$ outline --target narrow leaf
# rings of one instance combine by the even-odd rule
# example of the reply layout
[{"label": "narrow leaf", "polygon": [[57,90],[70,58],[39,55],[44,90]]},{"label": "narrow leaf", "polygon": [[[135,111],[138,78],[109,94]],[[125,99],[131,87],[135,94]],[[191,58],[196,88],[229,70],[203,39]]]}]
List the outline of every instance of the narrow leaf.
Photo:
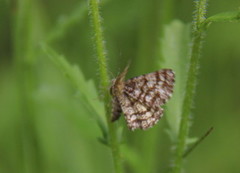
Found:
[{"label": "narrow leaf", "polygon": [[238,21],[239,23],[240,19],[240,12],[239,10],[237,11],[225,12],[214,15],[208,18],[207,18],[205,22],[233,22]]}]

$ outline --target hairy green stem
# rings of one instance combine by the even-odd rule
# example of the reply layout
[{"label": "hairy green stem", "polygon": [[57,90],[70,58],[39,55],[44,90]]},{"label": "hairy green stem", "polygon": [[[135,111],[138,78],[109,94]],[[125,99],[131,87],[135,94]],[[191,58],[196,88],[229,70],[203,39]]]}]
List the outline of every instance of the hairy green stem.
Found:
[{"label": "hairy green stem", "polygon": [[95,40],[94,38],[97,54],[97,56],[99,67],[101,87],[104,99],[105,108],[106,112],[106,117],[108,125],[109,139],[109,145],[111,149],[114,164],[115,172],[117,173],[121,173],[122,171],[122,166],[120,154],[119,143],[117,139],[117,130],[115,124],[111,123],[110,121],[111,109],[109,104],[110,102],[110,97],[108,89],[109,87],[109,78],[107,70],[106,53],[106,52],[101,24],[101,17],[99,13],[99,5],[97,0],[90,0],[89,3],[90,3],[89,8],[92,20],[93,27],[95,36]]},{"label": "hairy green stem", "polygon": [[203,37],[205,33],[205,28],[201,28],[201,24],[205,21],[205,17],[207,2],[207,0],[198,0],[200,1],[196,1],[196,9],[193,24],[193,35],[192,44],[190,52],[190,64],[188,71],[188,75],[186,85],[186,89],[184,98],[183,103],[181,119],[179,132],[178,137],[178,142],[176,148],[175,158],[173,167],[172,172],[175,173],[180,173],[182,169],[183,165],[183,155],[186,149],[187,145],[186,141],[187,141],[189,130],[189,125],[190,121],[189,119],[193,102],[196,85],[198,70],[198,60],[199,62],[201,48]]}]

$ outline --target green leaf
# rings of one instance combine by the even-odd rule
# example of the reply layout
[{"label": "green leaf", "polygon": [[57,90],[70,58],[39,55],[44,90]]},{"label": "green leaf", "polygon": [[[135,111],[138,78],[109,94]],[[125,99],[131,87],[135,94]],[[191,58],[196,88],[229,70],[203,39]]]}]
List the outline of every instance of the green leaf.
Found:
[{"label": "green leaf", "polygon": [[237,11],[233,11],[220,13],[212,16],[208,18],[207,18],[205,22],[231,22],[238,21],[239,23],[240,19],[240,12],[239,10]]},{"label": "green leaf", "polygon": [[[67,15],[61,16],[60,17],[56,24],[53,28],[48,34],[46,40],[48,43],[56,40],[62,37],[68,32],[70,28],[72,28],[83,21],[84,17],[87,17],[88,8],[88,4],[85,0],[78,5],[76,5],[76,8],[72,10],[72,12],[71,13]],[[102,5],[110,1],[108,0],[103,0]]]},{"label": "green leaf", "polygon": [[73,65],[69,64],[67,60],[62,55],[58,55],[54,50],[47,46],[48,45],[42,44],[44,52],[48,55],[48,56],[56,65],[65,75],[70,81],[73,86],[78,90],[78,95],[81,102],[92,114],[94,119],[96,119],[99,126],[102,131],[104,137],[106,138],[107,134],[106,122],[104,120],[104,116],[105,112],[103,103],[100,100],[98,96],[96,88],[94,84],[93,80],[86,81],[82,72],[77,65]]},{"label": "green leaf", "polygon": [[77,24],[83,20],[84,16],[87,16],[87,2],[82,2],[81,4],[77,5],[76,9],[73,10],[72,13],[67,16],[61,16],[61,17],[56,25],[48,35],[47,37],[47,41],[50,42],[58,39],[65,35],[65,34],[69,29],[70,28],[74,27]]},{"label": "green leaf", "polygon": [[188,147],[188,145],[191,145],[198,141],[199,138],[197,137],[190,137],[192,138],[189,137],[186,142]]},{"label": "green leaf", "polygon": [[189,52],[190,36],[191,32],[189,24],[185,24],[178,20],[174,20],[169,24],[164,27],[164,34],[161,40],[161,45],[160,49],[163,59],[158,65],[162,68],[170,68],[174,70],[176,78],[174,89],[173,96],[167,104],[166,117],[170,128],[169,133],[172,139],[176,141],[179,128],[180,119],[184,92],[185,88],[187,69],[189,62]]}]

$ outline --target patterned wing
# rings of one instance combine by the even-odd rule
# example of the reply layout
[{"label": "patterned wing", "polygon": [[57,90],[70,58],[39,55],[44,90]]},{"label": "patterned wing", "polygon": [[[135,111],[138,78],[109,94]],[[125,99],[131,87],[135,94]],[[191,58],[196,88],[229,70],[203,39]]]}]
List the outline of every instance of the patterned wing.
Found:
[{"label": "patterned wing", "polygon": [[113,122],[119,119],[121,115],[122,110],[119,102],[117,98],[118,97],[113,97],[112,100],[112,114],[111,121]]},{"label": "patterned wing", "polygon": [[173,71],[170,69],[163,69],[161,70],[147,74],[127,80],[125,83],[124,91],[125,95],[129,97],[133,100],[137,101],[144,105],[148,107],[151,107],[155,109],[159,108],[159,106],[165,104],[166,101],[171,97],[173,90],[174,80],[175,76]]},{"label": "patterned wing", "polygon": [[161,107],[155,108],[150,107],[145,105],[140,102],[134,100],[126,95],[124,96],[123,96],[120,102],[121,107],[128,125],[129,129],[134,130],[138,128],[143,129],[147,129],[151,127],[158,122],[158,121],[161,117],[163,113],[163,109]]},{"label": "patterned wing", "polygon": [[116,120],[120,117],[121,111],[124,113],[125,117],[128,127],[132,130],[139,128],[142,129],[147,129],[151,127],[156,124],[163,114],[163,110],[160,106],[162,105],[170,98],[173,91],[174,77],[173,71],[169,69],[165,69],[144,75],[130,79],[125,82],[124,79],[127,72],[128,67],[126,67],[124,71],[113,80],[111,88],[111,93],[113,97],[113,101],[112,103],[113,107],[112,114],[112,121]]}]

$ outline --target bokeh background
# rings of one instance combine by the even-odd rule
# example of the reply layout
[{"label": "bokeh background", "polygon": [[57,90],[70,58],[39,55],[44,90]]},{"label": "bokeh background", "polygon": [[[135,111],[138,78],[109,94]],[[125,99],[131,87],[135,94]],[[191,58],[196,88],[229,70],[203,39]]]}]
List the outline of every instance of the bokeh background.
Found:
[{"label": "bokeh background", "polygon": [[[49,45],[57,52],[65,57],[69,63],[79,66],[87,82],[92,81],[96,89],[100,89],[99,82],[98,65],[92,39],[94,35],[88,13],[87,0],[18,0],[0,0],[0,55],[1,59],[0,68],[0,173],[33,173],[38,172],[45,173],[102,173],[113,172],[113,166],[110,149],[98,141],[102,134],[95,119],[80,100],[78,91],[71,84],[61,71],[44,53],[41,47],[43,42]],[[185,172],[203,173],[201,172],[240,173],[240,167],[239,161],[240,155],[240,91],[240,23],[215,23],[210,26],[204,39],[199,68],[198,82],[192,117],[190,136],[200,138],[210,127],[214,126],[214,131],[187,157],[184,168]],[[161,65],[161,47],[168,38],[164,33],[166,27],[177,21],[187,26],[191,23],[194,4],[192,0],[114,0],[103,0],[101,8],[110,74],[113,79],[126,65],[131,60],[131,66],[128,76],[132,77],[157,70]],[[147,131],[141,131],[129,132],[122,118],[118,124],[123,128],[122,156],[126,172],[150,173],[167,172],[171,166],[173,145],[169,135],[165,131],[170,127],[166,119],[167,113],[157,126]],[[210,0],[207,15],[210,16],[221,12],[239,10],[240,2],[236,0],[221,1],[217,0]],[[98,98],[92,98],[93,104]],[[21,10],[27,14],[21,14]],[[172,52],[176,51],[173,47]]]}]

